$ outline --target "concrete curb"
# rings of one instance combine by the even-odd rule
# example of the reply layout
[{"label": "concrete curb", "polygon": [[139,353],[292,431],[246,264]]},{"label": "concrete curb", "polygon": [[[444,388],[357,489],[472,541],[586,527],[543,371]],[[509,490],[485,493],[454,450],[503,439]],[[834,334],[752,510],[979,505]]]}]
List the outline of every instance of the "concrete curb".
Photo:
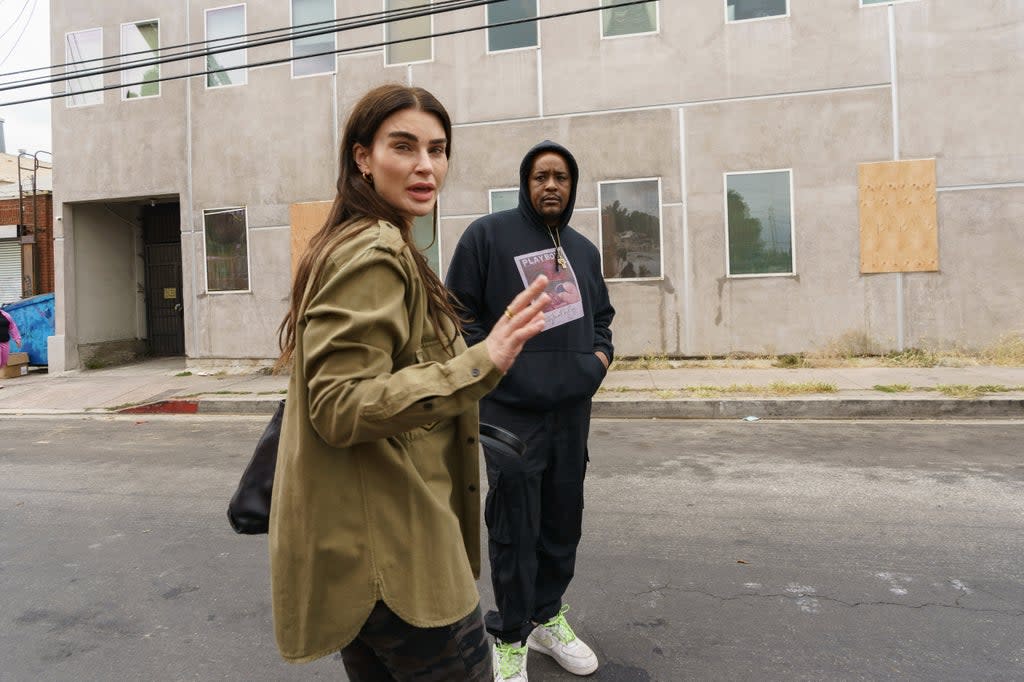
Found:
[{"label": "concrete curb", "polygon": [[873,419],[1024,418],[1024,398],[984,398],[961,400],[940,398],[928,399],[786,398],[776,399],[689,399],[646,401],[593,401],[593,418],[668,419],[738,419],[750,416],[781,419]]},{"label": "concrete curb", "polygon": [[[847,398],[823,397],[819,398],[729,399],[626,400],[594,400],[592,417],[597,418],[647,419],[739,419],[753,415],[761,419],[865,419],[1024,418],[1024,398],[981,398],[968,400],[915,398],[894,399],[888,398]],[[210,399],[197,401],[197,413],[204,414],[272,415],[280,398],[269,399]],[[153,412],[168,413],[166,409],[160,409]]]},{"label": "concrete curb", "polygon": [[[741,419],[750,415],[762,419],[863,419],[867,420],[936,419],[1024,419],[1024,398],[994,397],[959,400],[946,398],[863,398],[821,397],[817,398],[767,398],[636,400],[594,400],[592,414],[593,418],[642,419]],[[168,399],[117,410],[87,408],[75,410],[19,409],[0,409],[0,415],[17,416],[124,414],[129,415],[161,414],[240,415],[272,415],[281,397],[250,398]]]}]

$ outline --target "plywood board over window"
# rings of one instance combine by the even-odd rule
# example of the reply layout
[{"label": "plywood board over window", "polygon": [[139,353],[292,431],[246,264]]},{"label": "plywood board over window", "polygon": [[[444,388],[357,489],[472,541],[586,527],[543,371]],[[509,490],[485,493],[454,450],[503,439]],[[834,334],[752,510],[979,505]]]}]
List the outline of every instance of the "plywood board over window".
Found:
[{"label": "plywood board over window", "polygon": [[291,237],[291,260],[293,277],[299,262],[311,237],[321,228],[326,221],[332,205],[332,201],[317,201],[291,204],[290,209]]},{"label": "plywood board over window", "polygon": [[938,271],[938,244],[935,159],[860,164],[858,170],[861,249],[861,273],[869,273]]}]

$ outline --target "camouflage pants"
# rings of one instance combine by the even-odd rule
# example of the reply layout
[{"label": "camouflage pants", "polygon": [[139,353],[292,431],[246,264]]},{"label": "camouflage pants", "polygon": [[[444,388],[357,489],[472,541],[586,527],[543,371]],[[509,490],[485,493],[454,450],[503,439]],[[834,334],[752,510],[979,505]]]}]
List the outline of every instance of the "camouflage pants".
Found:
[{"label": "camouflage pants", "polygon": [[340,651],[346,672],[351,682],[413,681],[418,682],[492,682],[491,645],[485,632],[479,606],[470,615],[451,625],[433,628],[418,628],[404,622],[380,600],[370,615],[356,639]]}]

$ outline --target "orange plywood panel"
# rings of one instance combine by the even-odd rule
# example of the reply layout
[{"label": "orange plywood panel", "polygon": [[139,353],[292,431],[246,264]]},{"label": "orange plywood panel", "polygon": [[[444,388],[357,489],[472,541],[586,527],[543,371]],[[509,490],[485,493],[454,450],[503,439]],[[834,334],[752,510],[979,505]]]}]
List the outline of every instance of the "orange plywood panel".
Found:
[{"label": "orange plywood panel", "polygon": [[332,203],[331,201],[295,203],[290,206],[291,235],[291,261],[293,278],[299,261],[311,237],[322,227],[328,216]]},{"label": "orange plywood panel", "polygon": [[861,273],[936,271],[939,269],[936,194],[935,159],[860,164],[858,168],[861,251]]}]

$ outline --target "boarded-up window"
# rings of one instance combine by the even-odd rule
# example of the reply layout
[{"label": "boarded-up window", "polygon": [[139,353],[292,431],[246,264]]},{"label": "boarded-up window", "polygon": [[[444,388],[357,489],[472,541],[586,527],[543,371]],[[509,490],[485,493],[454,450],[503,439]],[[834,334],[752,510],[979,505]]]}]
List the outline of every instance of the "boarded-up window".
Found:
[{"label": "boarded-up window", "polygon": [[[292,204],[290,208],[292,273],[293,275],[310,239],[325,224],[332,205],[332,201],[322,201]],[[412,234],[414,242],[427,259],[428,263],[436,272],[440,274],[440,256],[439,239],[435,237],[434,221],[432,213],[418,218],[414,221]]]},{"label": "boarded-up window", "polygon": [[938,271],[938,252],[935,161],[929,159],[861,164],[858,169],[861,249],[861,273],[933,271]]},{"label": "boarded-up window", "polygon": [[291,233],[291,259],[293,275],[310,239],[325,223],[332,205],[332,201],[320,201],[291,204],[290,209]]}]

